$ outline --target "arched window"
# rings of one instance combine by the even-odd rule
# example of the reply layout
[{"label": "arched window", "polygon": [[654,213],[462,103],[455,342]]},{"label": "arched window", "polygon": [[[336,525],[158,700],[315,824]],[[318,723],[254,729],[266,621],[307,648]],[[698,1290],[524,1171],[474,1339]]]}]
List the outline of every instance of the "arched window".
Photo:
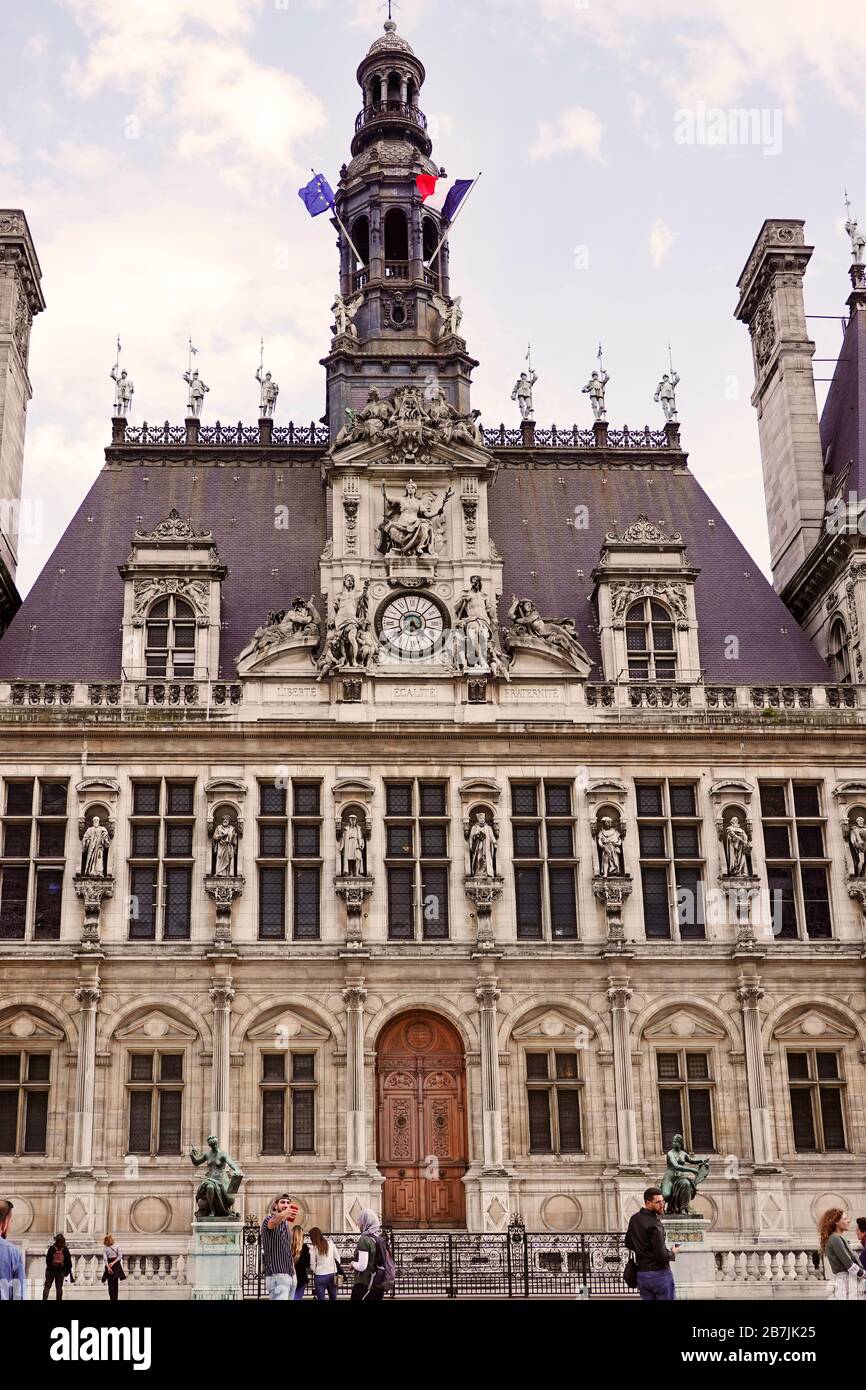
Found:
[{"label": "arched window", "polygon": [[393,208],[386,214],[384,232],[386,261],[407,263],[409,258],[408,222],[405,212],[399,208]]},{"label": "arched window", "polygon": [[391,72],[388,76],[387,83],[387,99],[389,104],[393,102],[399,105],[401,101],[402,80],[399,74],[395,72]]},{"label": "arched window", "polygon": [[410,78],[408,84],[408,103],[412,108],[417,108],[418,104],[418,88],[414,80]]},{"label": "arched window", "polygon": [[631,605],[626,616],[626,638],[629,678],[633,680],[672,680],[676,678],[676,653],[674,625],[671,615],[661,603],[651,599],[644,599]]},{"label": "arched window", "polygon": [[188,679],[193,678],[195,663],[195,637],[196,627],[194,610],[188,602],[173,595],[155,603],[149,613],[146,625],[146,672],[148,676]]},{"label": "arched window", "polygon": [[365,214],[356,219],[352,227],[352,239],[361,258],[361,266],[369,266],[370,252],[370,239],[369,220]]},{"label": "arched window", "polygon": [[844,621],[839,615],[832,620],[827,660],[836,680],[843,684],[851,681],[851,665],[847,629]]},{"label": "arched window", "polygon": [[435,251],[440,239],[440,233],[437,225],[433,218],[426,216],[423,221],[423,258],[425,262],[429,261]]}]

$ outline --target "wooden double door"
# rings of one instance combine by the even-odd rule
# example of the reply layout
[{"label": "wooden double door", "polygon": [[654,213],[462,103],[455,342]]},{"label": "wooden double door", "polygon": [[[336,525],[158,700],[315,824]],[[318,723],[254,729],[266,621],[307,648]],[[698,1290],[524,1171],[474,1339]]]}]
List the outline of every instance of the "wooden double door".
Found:
[{"label": "wooden double door", "polygon": [[415,1011],[390,1022],[380,1037],[377,1056],[378,1165],[384,1178],[383,1220],[392,1226],[419,1229],[436,1227],[449,1228],[465,1226],[465,1189],[462,1180],[468,1166],[465,1103],[465,1062],[461,1040],[448,1023],[435,1015]]}]

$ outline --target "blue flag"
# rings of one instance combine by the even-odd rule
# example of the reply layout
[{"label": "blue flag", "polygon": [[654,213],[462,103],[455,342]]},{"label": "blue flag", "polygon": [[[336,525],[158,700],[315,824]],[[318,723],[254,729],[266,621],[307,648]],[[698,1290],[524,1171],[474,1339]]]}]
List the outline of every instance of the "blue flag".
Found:
[{"label": "blue flag", "polygon": [[315,217],[334,207],[335,197],[334,192],[323,175],[315,173],[313,179],[304,187],[298,190],[298,194],[311,216]]},{"label": "blue flag", "polygon": [[463,180],[457,179],[449,191],[442,209],[442,220],[451,221],[464,198],[475,181],[474,179]]}]

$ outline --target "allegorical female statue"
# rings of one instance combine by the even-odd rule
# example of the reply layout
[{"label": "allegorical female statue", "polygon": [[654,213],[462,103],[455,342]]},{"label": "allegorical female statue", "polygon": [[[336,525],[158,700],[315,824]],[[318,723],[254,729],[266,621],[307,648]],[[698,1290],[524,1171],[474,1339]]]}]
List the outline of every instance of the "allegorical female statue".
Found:
[{"label": "allegorical female statue", "polygon": [[389,500],[383,483],[385,517],[379,528],[378,550],[382,553],[394,553],[402,555],[435,555],[433,522],[444,513],[447,502],[453,495],[453,489],[449,487],[439,508],[434,510],[425,506],[417,494],[417,486],[411,478],[406,485],[404,498],[400,500]]},{"label": "allegorical female statue", "polygon": [[207,1164],[206,1175],[199,1185],[195,1195],[198,1220],[239,1220],[238,1213],[233,1211],[234,1200],[244,1176],[243,1172],[225,1151],[221,1150],[217,1136],[209,1136],[207,1141],[208,1147],[207,1151],[199,1155],[194,1147],[190,1151],[191,1162],[196,1166]]},{"label": "allegorical female statue", "polygon": [[671,1149],[667,1153],[667,1168],[660,1184],[661,1191],[665,1199],[667,1214],[676,1216],[691,1215],[690,1204],[695,1197],[698,1184],[707,1178],[709,1167],[708,1161],[694,1158],[685,1149],[683,1136],[678,1134],[673,1137]]}]

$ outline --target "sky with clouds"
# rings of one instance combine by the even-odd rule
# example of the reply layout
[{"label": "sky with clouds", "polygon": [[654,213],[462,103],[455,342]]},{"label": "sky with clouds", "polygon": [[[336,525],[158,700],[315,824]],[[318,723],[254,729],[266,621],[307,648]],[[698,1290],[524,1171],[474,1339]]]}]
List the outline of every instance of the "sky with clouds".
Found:
[{"label": "sky with clouds", "polygon": [[[431,123],[435,157],[453,178],[484,174],[452,237],[452,289],[463,296],[467,345],[480,360],[473,397],[488,425],[514,419],[510,390],[532,340],[538,424],[588,424],[592,413],[581,391],[603,341],[611,424],[659,422],[652,394],[672,344],[685,446],[699,479],[765,569],[768,562],[748,333],[732,317],[739,274],[764,217],[802,217],[816,250],[805,284],[819,358],[837,356],[848,287],[843,188],[866,224],[866,173],[861,145],[866,34],[859,0],[557,0],[403,0],[394,18],[428,68],[421,104]],[[348,149],[360,100],[354,70],[386,16],[377,0],[29,0],[0,14],[0,39],[6,58],[0,120],[0,206],[25,208],[36,243],[48,307],[33,329],[24,498],[41,502],[44,525],[20,546],[19,587],[28,589],[103,462],[113,398],[109,375],[118,331],[136,390],[134,420],[179,422],[184,415],[187,336],[201,349],[197,364],[211,389],[203,419],[255,421],[259,337],[281,390],[277,421],[318,419],[324,408],[323,371],[337,270],[334,234],[324,217],[311,222],[296,195],[312,164],[335,180]],[[717,109],[758,111],[746,141],[735,118],[722,145]]]}]

